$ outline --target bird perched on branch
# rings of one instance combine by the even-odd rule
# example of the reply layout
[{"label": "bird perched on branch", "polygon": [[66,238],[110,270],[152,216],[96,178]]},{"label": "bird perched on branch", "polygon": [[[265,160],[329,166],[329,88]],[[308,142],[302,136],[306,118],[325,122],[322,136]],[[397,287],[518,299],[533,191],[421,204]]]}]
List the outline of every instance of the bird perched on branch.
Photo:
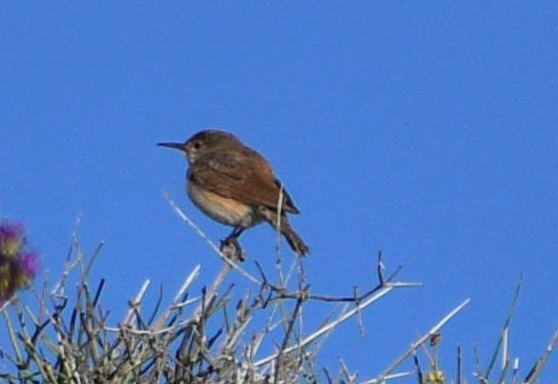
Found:
[{"label": "bird perched on branch", "polygon": [[166,142],[157,144],[161,146],[178,149],[184,153],[189,164],[186,180],[186,187],[188,195],[198,208],[211,218],[221,223],[234,227],[232,232],[224,241],[235,241],[245,229],[264,221],[276,228],[280,210],[280,220],[279,229],[291,247],[300,257],[309,253],[309,249],[305,242],[290,225],[286,214],[298,214],[299,212],[290,196],[276,177],[269,162],[256,151],[245,145],[234,135],[228,132],[217,130],[204,130],[195,134],[184,143]]}]

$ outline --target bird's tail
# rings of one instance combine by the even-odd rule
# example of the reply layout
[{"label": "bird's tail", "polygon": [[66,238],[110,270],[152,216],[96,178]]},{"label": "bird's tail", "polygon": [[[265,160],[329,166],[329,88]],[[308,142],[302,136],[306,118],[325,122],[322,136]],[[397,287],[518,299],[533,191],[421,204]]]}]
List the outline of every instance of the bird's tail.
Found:
[{"label": "bird's tail", "polygon": [[296,252],[298,256],[303,257],[309,253],[309,249],[305,242],[291,226],[287,224],[286,228],[281,228],[281,232],[284,236],[287,241],[294,252]]},{"label": "bird's tail", "polygon": [[[289,244],[292,249],[298,256],[303,257],[309,253],[309,249],[305,242],[291,226],[286,215],[283,213],[281,216],[280,227],[280,231],[283,235]],[[261,208],[262,215],[271,226],[275,229],[277,224],[277,213],[276,211],[264,208]]]}]

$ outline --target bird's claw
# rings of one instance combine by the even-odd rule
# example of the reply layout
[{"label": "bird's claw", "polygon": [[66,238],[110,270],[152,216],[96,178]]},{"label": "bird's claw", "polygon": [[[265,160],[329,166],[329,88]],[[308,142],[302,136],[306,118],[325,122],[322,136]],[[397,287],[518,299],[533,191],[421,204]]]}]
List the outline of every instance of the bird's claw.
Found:
[{"label": "bird's claw", "polygon": [[236,236],[229,236],[221,241],[220,251],[228,258],[234,261],[238,260],[242,261],[246,261],[246,255],[242,249],[238,240]]}]

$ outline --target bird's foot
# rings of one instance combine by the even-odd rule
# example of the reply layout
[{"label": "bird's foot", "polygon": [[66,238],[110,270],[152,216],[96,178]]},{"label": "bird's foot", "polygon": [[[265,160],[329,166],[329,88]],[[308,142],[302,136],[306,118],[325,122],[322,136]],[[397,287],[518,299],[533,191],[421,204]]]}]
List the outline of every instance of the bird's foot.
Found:
[{"label": "bird's foot", "polygon": [[242,249],[239,242],[237,236],[229,236],[221,241],[220,251],[228,258],[234,261],[246,261],[246,255]]}]

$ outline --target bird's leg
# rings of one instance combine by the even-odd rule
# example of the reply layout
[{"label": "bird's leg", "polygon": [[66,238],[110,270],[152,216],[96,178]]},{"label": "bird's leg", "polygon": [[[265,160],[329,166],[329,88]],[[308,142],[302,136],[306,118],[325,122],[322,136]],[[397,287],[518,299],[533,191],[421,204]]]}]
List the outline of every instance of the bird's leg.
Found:
[{"label": "bird's leg", "polygon": [[229,238],[232,237],[238,238],[245,229],[244,227],[235,227],[229,236]]},{"label": "bird's leg", "polygon": [[222,243],[224,243],[233,240],[233,239],[236,240],[244,230],[246,228],[238,227],[234,227],[232,231],[226,238],[222,239]]}]

